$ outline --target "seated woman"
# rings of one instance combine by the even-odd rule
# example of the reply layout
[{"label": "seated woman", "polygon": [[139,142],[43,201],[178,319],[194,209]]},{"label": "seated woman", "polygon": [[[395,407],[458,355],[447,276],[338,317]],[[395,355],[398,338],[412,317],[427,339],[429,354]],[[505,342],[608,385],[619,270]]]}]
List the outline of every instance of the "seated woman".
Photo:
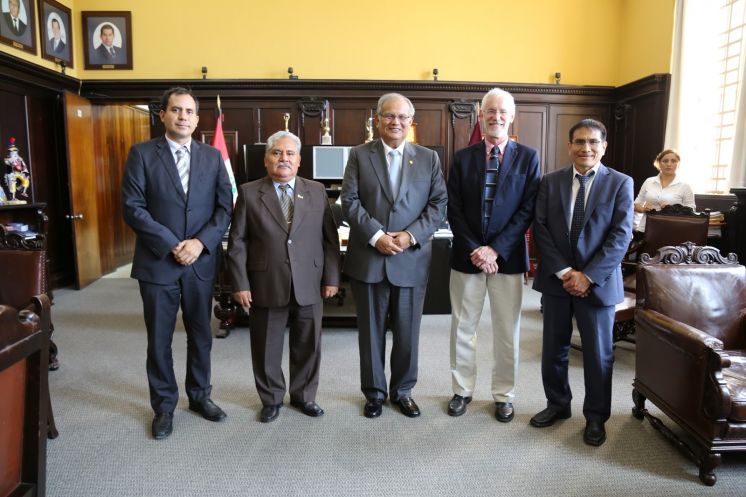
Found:
[{"label": "seated woman", "polygon": [[642,186],[634,204],[635,216],[633,223],[633,231],[641,233],[645,232],[646,217],[645,213],[651,210],[659,210],[668,205],[680,204],[687,207],[696,208],[694,194],[690,186],[678,178],[676,173],[679,165],[680,159],[678,152],[672,149],[666,149],[658,154],[653,165],[661,172],[657,175],[646,179]]}]

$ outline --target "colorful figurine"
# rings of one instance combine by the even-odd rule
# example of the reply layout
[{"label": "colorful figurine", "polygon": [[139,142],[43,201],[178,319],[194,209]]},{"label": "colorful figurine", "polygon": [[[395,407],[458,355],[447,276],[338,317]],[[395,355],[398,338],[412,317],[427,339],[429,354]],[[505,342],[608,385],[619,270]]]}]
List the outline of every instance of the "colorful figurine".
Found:
[{"label": "colorful figurine", "polygon": [[17,147],[15,145],[15,137],[10,137],[7,151],[7,155],[4,160],[7,170],[5,177],[6,182],[11,201],[15,201],[17,191],[19,196],[27,198],[30,184],[30,173],[24,160],[19,156]]}]

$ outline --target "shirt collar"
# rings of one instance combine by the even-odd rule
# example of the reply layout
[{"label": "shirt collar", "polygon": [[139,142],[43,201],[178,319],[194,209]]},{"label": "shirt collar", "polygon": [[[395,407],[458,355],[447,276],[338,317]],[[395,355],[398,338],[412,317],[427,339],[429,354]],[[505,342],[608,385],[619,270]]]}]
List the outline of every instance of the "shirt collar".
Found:
[{"label": "shirt collar", "polygon": [[[598,174],[598,170],[602,162],[598,162],[586,175],[587,176],[589,175],[592,170],[594,174],[594,179],[597,174]],[[573,178],[575,178],[575,174],[580,174],[582,177],[582,174],[576,169],[574,163],[573,166]]]},{"label": "shirt collar", "polygon": [[393,150],[397,150],[403,158],[403,154],[406,143],[406,141],[403,141],[401,145],[395,149],[386,144],[382,139],[381,142],[383,145],[386,157],[388,157],[389,153]]},{"label": "shirt collar", "polygon": [[191,144],[192,142],[191,137],[188,142],[182,145],[175,142],[170,139],[166,136],[164,135],[165,138],[168,144],[171,151],[172,155],[175,155],[177,150],[181,148],[183,147],[181,146],[186,146],[189,153],[191,156]]},{"label": "shirt collar", "polygon": [[295,189],[296,177],[293,177],[291,180],[286,183],[277,182],[273,180],[272,181],[273,184],[276,190],[279,191],[279,186],[283,184],[287,184],[289,185],[291,190],[294,191]]}]

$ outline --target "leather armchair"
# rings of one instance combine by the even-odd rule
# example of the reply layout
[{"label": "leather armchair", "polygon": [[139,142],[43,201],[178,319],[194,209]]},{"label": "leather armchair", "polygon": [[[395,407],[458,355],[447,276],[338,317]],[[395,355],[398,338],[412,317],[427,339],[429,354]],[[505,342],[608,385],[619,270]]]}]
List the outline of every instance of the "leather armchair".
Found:
[{"label": "leather armchair", "polygon": [[[634,417],[647,420],[699,466],[699,479],[707,485],[714,485],[717,480],[713,470],[720,464],[722,452],[746,451],[746,267],[738,264],[734,253],[723,259],[717,249],[687,243],[681,246],[662,248],[654,258],[643,254],[638,271],[638,291],[641,295],[635,315],[636,329],[636,370],[633,385]],[[680,437],[645,409],[645,400],[650,401],[683,430],[685,437]]]},{"label": "leather armchair", "polygon": [[[39,316],[40,322],[40,330],[50,337],[53,329],[49,302],[46,265],[46,251],[39,248],[15,246],[21,247],[14,249],[0,250],[0,298],[0,304],[23,310],[30,310]],[[48,411],[48,438],[55,438],[59,435],[55,425],[51,404],[51,398],[47,391]],[[15,235],[2,232],[0,236],[6,241],[11,240]],[[50,345],[50,354],[57,348]],[[45,301],[47,305],[41,305],[41,301]]]}]

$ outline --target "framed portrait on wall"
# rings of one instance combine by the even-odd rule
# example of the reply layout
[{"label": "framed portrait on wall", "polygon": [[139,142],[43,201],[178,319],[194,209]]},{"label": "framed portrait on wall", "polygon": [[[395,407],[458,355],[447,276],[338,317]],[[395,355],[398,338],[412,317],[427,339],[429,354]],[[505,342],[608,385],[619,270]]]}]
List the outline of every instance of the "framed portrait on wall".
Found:
[{"label": "framed portrait on wall", "polygon": [[0,10],[2,18],[0,21],[0,43],[6,44],[33,54],[37,54],[36,47],[36,25],[34,5],[34,0],[0,0]]},{"label": "framed portrait on wall", "polygon": [[85,69],[132,69],[133,65],[131,21],[131,11],[82,11],[82,23],[84,46]]},{"label": "framed portrait on wall", "polygon": [[39,25],[41,36],[41,54],[43,58],[73,68],[73,42],[71,16],[71,10],[67,7],[54,0],[39,0]]}]

